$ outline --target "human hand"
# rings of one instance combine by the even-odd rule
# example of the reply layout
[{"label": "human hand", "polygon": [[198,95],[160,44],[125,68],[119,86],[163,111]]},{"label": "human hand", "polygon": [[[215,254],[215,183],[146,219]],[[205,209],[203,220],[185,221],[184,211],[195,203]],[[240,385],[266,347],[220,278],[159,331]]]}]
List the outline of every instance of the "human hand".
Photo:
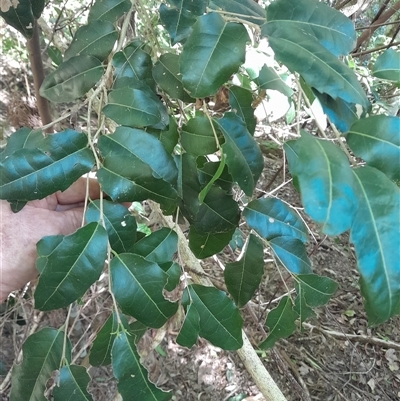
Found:
[{"label": "human hand", "polygon": [[[30,201],[19,213],[13,213],[7,201],[0,200],[0,302],[4,301],[10,292],[21,288],[28,282],[36,278],[39,272],[35,269],[36,253],[36,244],[42,237],[50,235],[68,235],[75,231],[81,226],[83,217],[83,206],[86,194],[86,178],[80,178],[64,192],[58,192],[40,200]],[[89,185],[89,195],[91,199],[98,199],[101,190],[96,180],[90,178]]]}]

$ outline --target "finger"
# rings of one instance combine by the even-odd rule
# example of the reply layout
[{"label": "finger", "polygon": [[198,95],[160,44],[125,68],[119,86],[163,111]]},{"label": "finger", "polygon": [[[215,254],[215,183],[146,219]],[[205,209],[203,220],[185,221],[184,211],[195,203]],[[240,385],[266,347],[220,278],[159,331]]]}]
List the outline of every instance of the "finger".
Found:
[{"label": "finger", "polygon": [[71,185],[68,189],[63,192],[56,192],[57,199],[59,204],[65,205],[70,204],[75,204],[84,201],[86,196],[87,180],[89,180],[89,197],[92,199],[98,199],[100,195],[100,187],[96,179],[91,178],[81,177]]},{"label": "finger", "polygon": [[84,207],[78,207],[73,209],[57,212],[57,216],[59,223],[59,233],[63,235],[68,235],[74,232],[82,226]]}]

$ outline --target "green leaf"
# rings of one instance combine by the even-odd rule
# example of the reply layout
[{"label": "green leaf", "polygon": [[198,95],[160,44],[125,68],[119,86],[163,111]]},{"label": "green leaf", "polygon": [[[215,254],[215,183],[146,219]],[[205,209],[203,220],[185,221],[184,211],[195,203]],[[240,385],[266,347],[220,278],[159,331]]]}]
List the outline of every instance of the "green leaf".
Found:
[{"label": "green leaf", "polygon": [[92,396],[87,391],[87,387],[90,381],[90,377],[85,367],[76,365],[68,365],[61,368],[59,372],[59,376],[57,385],[53,390],[54,401],[93,401]]},{"label": "green leaf", "polygon": [[356,42],[356,34],[353,22],[340,12],[329,6],[316,0],[299,0],[294,3],[290,0],[276,0],[267,9],[267,22],[262,28],[262,34],[267,35],[283,26],[288,30],[293,30],[293,32],[300,30],[311,36],[335,56],[346,55],[353,49]]},{"label": "green leaf", "polygon": [[[91,348],[89,356],[89,361],[92,366],[105,366],[111,364],[111,350],[115,339],[117,334],[118,324],[118,318],[115,311],[108,318],[101,328],[98,332]],[[119,315],[121,319],[124,318],[123,315]]]},{"label": "green leaf", "polygon": [[188,123],[183,125],[180,133],[181,143],[185,151],[196,156],[212,154],[217,151],[217,145],[215,136],[213,132],[215,129],[211,124],[210,120],[205,116],[198,116],[189,120]]},{"label": "green leaf", "polygon": [[[92,153],[87,147],[87,136],[72,130],[67,130],[47,136],[44,140],[38,140],[30,136],[24,139],[24,148],[14,151],[0,163],[0,174],[1,180],[0,195],[1,199],[26,201],[36,199],[41,199],[59,190],[63,191],[84,174],[90,171],[94,164],[94,158]],[[22,139],[15,141],[15,147],[22,144]],[[39,144],[40,148],[36,148],[34,144]],[[29,145],[29,138],[33,139]]]},{"label": "green leaf", "polygon": [[[153,176],[157,178],[161,178],[165,181],[176,186],[177,178],[177,168],[171,155],[168,154],[161,143],[158,139],[142,130],[125,127],[118,127],[113,134],[100,137],[98,145],[100,151],[106,160],[108,152],[119,153],[118,158],[121,164],[121,158],[125,155],[121,152],[126,152],[130,159],[129,163],[132,167],[123,167],[128,171],[133,170],[132,176],[140,176],[144,173],[137,171],[137,167],[141,167],[139,163],[147,165],[151,168]],[[138,166],[134,165],[137,160]]]},{"label": "green leaf", "polygon": [[292,302],[289,296],[284,296],[280,301],[277,307],[272,310],[268,314],[266,321],[266,325],[269,329],[269,333],[267,338],[263,342],[259,344],[259,348],[265,350],[273,347],[276,342],[280,339],[289,337],[296,329],[295,321],[298,317],[296,312],[293,311],[292,306]]},{"label": "green leaf", "polygon": [[191,250],[195,256],[199,259],[203,259],[211,256],[223,250],[224,247],[229,244],[235,231],[235,227],[228,231],[220,233],[218,232],[212,233],[208,233],[198,232],[194,226],[191,226],[188,237],[189,241],[189,245]]},{"label": "green leaf", "polygon": [[257,143],[248,131],[244,121],[238,116],[231,112],[227,112],[222,119],[213,119],[222,132],[226,142],[222,146],[223,151],[226,156],[226,163],[234,181],[236,181],[247,196],[251,196],[255,188],[258,179],[263,169],[264,164],[261,151]]},{"label": "green leaf", "polygon": [[132,5],[131,0],[97,0],[90,9],[88,17],[88,23],[95,20],[108,21],[114,23],[125,13],[129,10]]},{"label": "green leaf", "polygon": [[293,92],[280,77],[273,68],[265,65],[261,69],[258,78],[254,80],[258,85],[260,89],[265,89],[276,90],[288,97],[292,96]]},{"label": "green leaf", "polygon": [[[207,162],[202,165],[198,171],[199,179],[200,183],[204,186],[208,184],[215,176],[221,165],[221,162]],[[226,192],[229,192],[232,188],[233,180],[231,175],[229,174],[228,167],[225,165],[222,172],[214,183]]]},{"label": "green leaf", "polygon": [[155,82],[152,73],[153,66],[151,56],[143,49],[144,45],[140,40],[135,40],[128,44],[122,51],[118,52],[113,56],[112,63],[114,67],[114,89],[126,87],[124,85],[117,85],[117,82],[124,78],[129,78],[133,88],[140,89],[146,92],[146,90],[139,85],[147,86],[147,87],[154,91],[155,89]]},{"label": "green leaf", "polygon": [[224,153],[221,154],[221,159],[219,163],[218,167],[214,174],[206,185],[200,192],[198,197],[200,204],[203,203],[205,198],[213,185],[219,178],[222,174],[226,165],[225,162],[226,158]]},{"label": "green leaf", "polygon": [[316,89],[321,93],[326,93],[334,99],[340,98],[349,103],[360,104],[364,109],[368,108],[369,104],[368,100],[354,72],[350,69],[327,50],[312,36],[299,29],[293,29],[289,26],[281,24],[276,28],[273,26],[269,27],[267,22],[268,41],[275,54],[277,59],[284,63],[291,71],[297,71],[304,79],[307,84]]},{"label": "green leaf", "polygon": [[72,102],[86,94],[100,79],[103,74],[103,67],[100,60],[92,56],[86,55],[80,55],[71,58],[59,65],[57,69],[45,77],[40,89],[40,95],[54,103],[67,102]]},{"label": "green leaf", "polygon": [[[136,239],[137,225],[134,217],[124,205],[116,204],[106,200],[103,200],[102,210],[105,226],[108,236],[111,248],[118,253],[128,252],[133,246]],[[93,222],[100,222],[100,213],[101,211],[100,200],[91,201],[86,211],[85,218],[88,223]]]},{"label": "green leaf", "polygon": [[319,276],[315,274],[301,274],[294,276],[294,280],[295,287],[297,294],[302,296],[307,306],[312,307],[316,307],[324,305],[328,302],[337,289],[338,285],[335,281],[327,277],[323,276]]},{"label": "green leaf", "polygon": [[225,350],[237,350],[243,346],[241,329],[242,327],[242,319],[238,310],[232,301],[228,298],[224,292],[212,287],[207,287],[196,284],[188,286],[185,290],[182,297],[182,303],[186,308],[191,304],[198,311],[200,328],[199,335],[207,340],[214,345]]},{"label": "green leaf", "polygon": [[309,318],[313,317],[316,315],[312,308],[309,307],[306,302],[303,293],[303,286],[299,286],[293,309],[299,316],[300,323],[301,327],[301,330],[303,330],[303,322]]},{"label": "green leaf", "polygon": [[179,42],[183,42],[190,34],[192,31],[192,26],[196,21],[197,17],[205,13],[207,1],[203,0],[191,1],[193,0],[168,0],[167,2],[173,7],[168,7],[164,4],[161,4],[159,10],[161,22],[167,30],[170,36],[172,46]]},{"label": "green leaf", "polygon": [[101,61],[105,60],[111,52],[118,37],[118,33],[114,26],[111,22],[107,21],[94,20],[85,25],[80,27],[76,32],[70,45],[63,56],[65,61],[75,56],[82,55],[86,55],[95,57]]},{"label": "green leaf", "polygon": [[293,209],[279,199],[273,198],[262,198],[251,201],[244,209],[243,214],[249,227],[254,230],[262,237],[268,240],[278,237],[286,236],[296,238],[303,242],[307,242],[308,236],[307,229],[300,217]]},{"label": "green leaf", "polygon": [[127,314],[134,317],[142,323],[150,327],[157,328],[161,327],[177,310],[178,304],[166,300],[163,295],[163,291],[168,279],[168,275],[155,263],[147,260],[140,255],[126,254],[115,255],[110,264],[111,278],[111,289],[122,311]]},{"label": "green leaf", "polygon": [[[50,378],[53,371],[59,368],[63,356],[64,333],[52,328],[47,327],[29,336],[22,346],[23,358],[21,364],[15,364],[12,371],[12,385],[10,397],[10,401],[48,401],[44,394],[46,387],[46,383]],[[67,338],[65,356],[70,361],[71,345]]]},{"label": "green leaf", "polygon": [[151,98],[147,93],[141,90],[127,87],[125,88],[115,89],[110,92],[108,99],[108,104],[102,109],[105,116],[113,120],[119,124],[131,127],[141,127],[158,124],[161,120],[161,115],[159,109],[158,103]]},{"label": "green leaf", "polygon": [[43,311],[65,307],[83,295],[86,291],[100,276],[106,256],[108,239],[105,229],[97,223],[91,223],[79,229],[74,233],[67,236],[48,236],[41,239],[37,244],[38,257],[36,262],[36,266],[40,273],[39,281],[34,295],[36,308]]},{"label": "green leaf", "polygon": [[182,272],[181,268],[177,263],[173,262],[169,262],[163,263],[159,265],[164,272],[168,275],[168,281],[165,287],[166,292],[167,291],[172,291],[176,288],[180,281],[180,277]]},{"label": "green leaf", "polygon": [[192,97],[201,98],[215,94],[218,90],[238,69],[240,65],[244,63],[245,59],[245,51],[246,43],[249,39],[248,33],[243,25],[226,21],[218,14],[213,12],[198,18],[193,27],[193,31],[187,40],[180,56],[180,69],[184,86]]},{"label": "green leaf", "polygon": [[173,99],[178,99],[188,103],[194,103],[195,101],[184,89],[179,68],[179,56],[171,53],[167,53],[160,56],[159,60],[155,64],[152,72],[153,76],[159,87],[169,95]]},{"label": "green leaf", "polygon": [[177,250],[178,238],[176,233],[174,230],[164,227],[143,238],[134,245],[133,252],[134,253],[144,257],[149,261],[154,262],[159,264],[171,261],[173,255]]},{"label": "green leaf", "polygon": [[147,129],[147,132],[157,137],[161,142],[168,153],[173,153],[174,149],[178,142],[179,138],[177,122],[173,116],[169,116],[168,130],[157,130],[150,128]]},{"label": "green leaf", "polygon": [[176,339],[176,343],[184,347],[191,348],[197,341],[198,336],[200,331],[200,316],[195,306],[191,302],[187,307],[184,321],[179,333]]},{"label": "green leaf", "polygon": [[165,401],[171,399],[172,393],[166,393],[159,389],[147,379],[148,374],[144,367],[140,364],[140,357],[136,350],[136,346],[134,341],[134,337],[125,332],[119,332],[114,342],[112,350],[112,362],[113,372],[118,381],[118,390],[124,400],[139,401]]},{"label": "green leaf", "polygon": [[200,206],[193,225],[196,229],[196,231],[203,233],[216,233],[229,232],[235,229],[239,221],[239,208],[237,202],[235,202],[231,195],[229,195],[219,188],[215,186],[211,188],[203,202]]},{"label": "green leaf", "polygon": [[307,274],[312,273],[311,263],[307,255],[306,249],[304,243],[300,240],[296,238],[285,236],[280,237],[276,237],[271,239],[269,243],[275,255],[279,260],[286,268],[289,272],[296,274]]},{"label": "green leaf", "polygon": [[264,9],[253,0],[212,0],[209,6],[218,8],[228,12],[228,13],[232,13],[232,17],[236,17],[239,13],[241,19],[249,22],[254,24],[261,25],[265,22],[266,17]]},{"label": "green leaf", "polygon": [[63,62],[63,55],[61,51],[57,48],[54,46],[49,46],[47,49],[47,53],[50,58],[57,67]]},{"label": "green leaf", "polygon": [[229,103],[232,109],[246,124],[247,129],[251,135],[255,135],[254,134],[256,123],[256,119],[254,115],[254,110],[252,106],[253,97],[251,92],[244,88],[236,86],[229,87]]},{"label": "green leaf", "polygon": [[359,199],[359,205],[354,217],[353,224],[350,231],[350,239],[355,248],[360,276],[361,293],[365,299],[365,307],[368,317],[369,323],[373,325],[381,323],[393,316],[400,313],[400,280],[399,271],[400,249],[400,189],[381,172],[371,167],[363,167],[353,170],[357,187],[357,195]]},{"label": "green leaf", "polygon": [[400,154],[400,118],[391,116],[380,115],[376,115],[355,121],[346,137],[346,141],[356,156],[363,158],[369,165],[378,169],[384,173],[390,178],[396,181],[400,181],[400,170],[399,166]]},{"label": "green leaf", "polygon": [[392,49],[387,49],[377,58],[374,65],[372,69],[372,73],[375,77],[396,82],[400,82],[400,52]]},{"label": "green leaf", "polygon": [[45,5],[45,0],[30,0],[32,9],[33,16],[37,19],[39,19],[44,9]]},{"label": "green leaf", "polygon": [[229,293],[233,298],[239,308],[243,307],[253,296],[259,285],[264,271],[263,246],[262,242],[257,237],[252,234],[250,234],[246,248],[244,253],[239,261],[231,263],[227,263],[224,272],[225,283]]},{"label": "green leaf", "polygon": [[[32,8],[32,4],[31,0],[19,0],[18,2],[14,2],[10,1],[3,4],[3,2],[1,7],[0,16],[3,17],[7,24],[11,26],[20,32],[25,38],[30,39],[33,34],[33,25],[35,21]],[[42,4],[44,0],[40,0],[38,3]]]},{"label": "green leaf", "polygon": [[352,223],[353,217],[357,209],[357,197],[354,191],[354,178],[345,155],[337,146],[330,142],[316,138],[302,130],[300,139],[286,142],[284,146],[291,174],[297,178],[300,187],[302,202],[306,213],[316,222],[322,225],[322,231],[329,235],[337,235],[349,229]]}]

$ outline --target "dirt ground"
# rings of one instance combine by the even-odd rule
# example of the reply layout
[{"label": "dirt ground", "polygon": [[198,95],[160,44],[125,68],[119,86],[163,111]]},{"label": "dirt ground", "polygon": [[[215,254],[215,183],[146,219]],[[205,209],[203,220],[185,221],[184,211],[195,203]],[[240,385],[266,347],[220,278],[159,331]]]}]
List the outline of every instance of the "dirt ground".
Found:
[{"label": "dirt ground", "polygon": [[[289,401],[359,401],[394,401],[400,399],[400,317],[394,318],[376,328],[369,328],[358,288],[358,280],[353,249],[346,234],[336,238],[321,237],[311,222],[306,220],[315,239],[311,235],[308,251],[316,273],[330,277],[338,282],[339,288],[329,303],[324,307],[316,309],[316,316],[289,338],[278,341],[273,350],[258,352],[260,358]],[[165,390],[171,390],[175,401],[264,401],[236,353],[223,351],[201,340],[190,350],[177,345],[175,341],[179,328],[172,323],[159,332],[149,330],[141,341],[139,349],[143,352],[150,346],[154,349],[143,358],[152,380]],[[44,313],[33,310],[29,288],[24,298],[21,293],[0,309],[0,382],[7,384],[1,396],[2,401],[9,400],[9,371],[27,335],[38,330],[43,326],[60,327],[66,320],[66,310],[60,310]],[[93,286],[69,323],[73,345],[73,357],[76,363],[87,366],[89,345],[96,331],[107,316],[110,306],[109,297],[101,280]],[[255,347],[265,335],[264,324],[266,312],[276,306],[284,291],[281,274],[271,262],[265,264],[265,274],[258,291],[249,305],[242,310],[245,331]],[[279,197],[294,206],[300,206],[297,193],[290,184],[282,185],[288,178],[288,173],[281,165],[281,156],[278,151],[265,151],[265,170],[257,188]],[[92,378],[90,389],[95,401],[116,401],[116,384],[109,367],[96,368],[90,367],[89,372]],[[220,264],[231,260],[238,255],[228,249],[216,257],[202,261],[203,267],[218,288],[224,289],[223,274]],[[6,111],[10,96],[4,86],[1,90],[0,115],[6,133],[9,123]],[[260,125],[258,129],[260,140],[270,140],[280,129]],[[282,268],[283,279],[288,279]]]}]

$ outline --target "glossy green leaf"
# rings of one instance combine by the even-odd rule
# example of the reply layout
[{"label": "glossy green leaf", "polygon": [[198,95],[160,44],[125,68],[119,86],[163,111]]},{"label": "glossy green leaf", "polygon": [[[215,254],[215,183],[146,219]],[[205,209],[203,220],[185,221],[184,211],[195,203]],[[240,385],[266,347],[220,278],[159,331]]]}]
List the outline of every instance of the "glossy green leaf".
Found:
[{"label": "glossy green leaf", "polygon": [[126,254],[115,255],[112,260],[110,265],[111,277],[111,289],[120,307],[123,312],[132,316],[142,323],[150,327],[159,328],[177,311],[178,305],[165,299],[163,295],[163,291],[168,279],[168,275],[155,263],[147,260],[141,256],[132,254],[124,253]]},{"label": "glossy green leaf", "polygon": [[268,42],[275,53],[277,58],[282,62],[292,71],[298,72],[309,86],[315,88],[321,93],[326,93],[334,99],[339,98],[349,103],[360,104],[364,109],[368,108],[369,103],[364,91],[357,79],[353,71],[333,55],[311,35],[299,29],[293,29],[289,26],[280,23],[276,28],[272,26],[268,28],[268,22],[267,24]]},{"label": "glossy green leaf", "polygon": [[129,10],[132,5],[131,0],[96,0],[92,7],[90,9],[88,17],[88,23],[95,20],[108,21],[114,23],[125,13]]},{"label": "glossy green leaf", "polygon": [[63,55],[61,51],[59,49],[54,46],[48,46],[47,51],[47,53],[50,58],[57,67],[63,62]]},{"label": "glossy green leaf", "polygon": [[174,149],[178,142],[179,138],[177,122],[173,116],[169,116],[168,128],[163,130],[154,130],[148,127],[147,132],[157,137],[163,145],[167,153],[173,153]]},{"label": "glossy green leaf", "polygon": [[133,321],[135,322],[130,323],[128,327],[129,327],[129,334],[131,334],[135,339],[135,344],[137,344],[140,339],[145,333],[147,329],[147,326],[143,325],[142,323],[138,321]]},{"label": "glossy green leaf", "polygon": [[[42,140],[30,136],[32,142],[26,137],[16,141],[15,148],[24,141],[24,148],[14,151],[0,163],[0,174],[1,180],[0,195],[1,199],[26,201],[36,199],[41,199],[59,190],[65,190],[82,175],[90,171],[94,164],[94,158],[92,153],[87,147],[87,136],[72,130],[67,130],[48,136]],[[34,144],[39,144],[41,148],[36,148]]]},{"label": "glossy green leaf", "polygon": [[90,286],[100,277],[106,256],[108,239],[105,229],[97,223],[90,223],[67,236],[48,236],[41,239],[37,244],[38,257],[35,265],[40,273],[39,281],[34,295],[36,308],[43,311],[65,307],[83,295]]},{"label": "glossy green leaf", "polygon": [[255,235],[250,234],[246,248],[240,260],[236,262],[226,264],[224,274],[225,283],[229,293],[233,298],[236,304],[241,308],[252,298],[260,283],[264,270],[263,248],[263,244]]},{"label": "glossy green leaf", "polygon": [[114,89],[122,88],[126,85],[117,86],[117,81],[123,78],[130,78],[133,88],[140,89],[146,92],[145,88],[140,88],[140,84],[148,87],[154,91],[155,89],[155,82],[152,73],[153,66],[151,56],[143,49],[144,45],[140,40],[135,40],[129,43],[122,51],[118,52],[113,56],[112,63],[114,67]]},{"label": "glossy green leaf", "polygon": [[327,277],[323,276],[319,276],[315,274],[299,274],[294,277],[295,288],[298,295],[301,295],[304,299],[305,303],[310,307],[316,307],[324,305],[328,302],[337,289],[338,285],[335,281]]},{"label": "glossy green leaf", "polygon": [[45,77],[40,89],[40,95],[54,103],[67,102],[72,102],[86,94],[100,79],[103,74],[103,67],[100,60],[92,56],[86,55],[80,55],[71,58],[59,65],[57,69]]},{"label": "glossy green leaf", "polygon": [[133,252],[134,253],[142,256],[148,260],[159,264],[171,261],[174,253],[177,251],[178,238],[176,233],[174,230],[164,227],[143,238],[134,245]]},{"label": "glossy green leaf", "polygon": [[360,276],[360,282],[361,292],[365,300],[365,307],[368,317],[369,323],[373,325],[381,323],[393,316],[400,313],[400,277],[399,272],[400,250],[400,189],[381,172],[371,167],[362,167],[353,170],[357,186],[357,195],[359,199],[359,206],[354,216],[353,224],[350,231],[350,239],[355,248]]},{"label": "glossy green leaf", "polygon": [[280,77],[273,68],[265,65],[260,70],[258,78],[255,80],[258,85],[260,89],[266,89],[276,90],[289,97],[292,96],[293,92]]},{"label": "glossy green leaf", "polygon": [[237,202],[235,202],[231,195],[229,195],[219,188],[215,186],[211,188],[203,202],[200,206],[193,225],[199,233],[216,233],[229,232],[233,229],[235,229],[239,221],[239,208]]},{"label": "glossy green leaf", "polygon": [[244,209],[243,214],[249,227],[254,230],[262,237],[268,240],[278,237],[286,236],[287,237],[297,238],[303,242],[307,242],[308,235],[306,226],[305,225],[298,214],[286,204],[280,200],[275,198],[262,198],[251,201]]},{"label": "glossy green leaf", "polygon": [[[115,312],[112,312],[106,321],[98,332],[91,348],[89,356],[89,361],[92,366],[103,366],[111,364],[111,350],[115,339],[117,334],[118,324],[118,320],[117,316]],[[119,318],[124,318],[122,314]]]},{"label": "glossy green leaf", "polygon": [[238,116],[231,112],[227,112],[221,119],[214,119],[214,121],[220,129],[225,139],[225,143],[221,146],[226,157],[226,163],[234,181],[236,181],[247,196],[251,196],[255,188],[258,179],[263,169],[264,163],[261,151],[257,143],[248,131],[244,121]]},{"label": "glossy green leaf", "polygon": [[185,347],[190,348],[196,343],[200,330],[200,317],[198,312],[195,306],[191,302],[186,309],[186,313],[184,321],[179,333],[176,339],[177,344]]},{"label": "glossy green leaf", "polygon": [[256,123],[256,119],[254,115],[254,110],[252,106],[253,98],[252,93],[248,90],[244,88],[236,86],[231,86],[229,89],[229,103],[231,107],[233,112],[243,119],[246,124],[247,129],[251,135],[255,135],[254,134]]},{"label": "glossy green leaf", "polygon": [[196,156],[212,154],[217,151],[217,145],[215,136],[213,130],[215,130],[210,121],[206,116],[198,116],[189,120],[188,123],[183,125],[180,133],[181,143],[185,151]]},{"label": "glossy green leaf", "polygon": [[179,68],[179,56],[171,53],[167,53],[160,56],[159,60],[155,64],[152,72],[153,76],[159,87],[169,95],[173,99],[178,99],[188,103],[194,103],[195,101],[184,89]]},{"label": "glossy green leaf", "polygon": [[262,33],[268,36],[275,30],[284,25],[286,29],[295,31],[300,30],[313,37],[330,52],[335,56],[346,55],[353,49],[356,41],[356,34],[353,22],[340,12],[329,6],[317,0],[299,0],[294,3],[290,0],[275,0],[267,9],[267,22],[262,28]]},{"label": "glossy green leaf", "polygon": [[165,288],[166,291],[172,291],[176,288],[180,281],[180,277],[182,273],[182,269],[181,268],[177,263],[173,262],[169,261],[171,262],[162,263],[159,265],[164,272],[168,275],[168,280],[166,285]]},{"label": "glossy green leaf", "polygon": [[214,174],[206,185],[200,192],[198,197],[199,199],[200,204],[204,202],[204,200],[206,197],[211,188],[214,184],[219,178],[222,174],[226,165],[226,157],[224,153],[223,154],[222,152],[220,161],[217,169]]},{"label": "glossy green leaf", "polygon": [[283,236],[281,237],[275,237],[270,240],[269,243],[275,255],[278,259],[286,268],[289,272],[296,274],[307,274],[312,273],[311,263],[307,255],[306,249],[304,243],[300,240],[298,238],[294,238],[290,236]]},{"label": "glossy green leaf", "polygon": [[214,287],[208,287],[196,284],[188,286],[185,290],[182,297],[182,304],[186,307],[191,304],[198,311],[200,328],[199,335],[207,340],[214,345],[225,350],[235,350],[242,347],[242,319],[238,310],[234,304],[227,296],[224,292],[219,290]]},{"label": "glossy green leaf", "polygon": [[172,185],[176,185],[177,179],[177,168],[173,160],[172,156],[168,154],[159,140],[153,136],[143,131],[126,127],[118,127],[113,134],[100,137],[98,144],[99,149],[104,159],[104,167],[116,172],[121,172],[124,177],[133,179],[138,181],[138,186],[141,181],[147,183],[151,182],[151,177],[160,181],[160,179]]},{"label": "glossy green leaf", "polygon": [[338,98],[334,99],[330,96],[326,94],[322,94],[313,88],[313,92],[318,99],[322,107],[324,112],[332,123],[334,124],[339,131],[343,132],[347,132],[350,128],[353,123],[358,120],[359,117],[357,112],[357,108],[355,104],[348,103],[342,99]]},{"label": "glossy green leaf", "polygon": [[[137,225],[134,217],[124,205],[116,204],[106,200],[103,200],[102,208],[104,221],[108,236],[111,248],[118,253],[128,252],[133,246],[136,239]],[[100,200],[91,201],[86,211],[85,218],[87,222],[100,222],[100,215],[101,211]]]},{"label": "glossy green leaf", "polygon": [[[32,8],[32,0],[19,0],[18,2],[14,2],[10,1],[9,2],[1,5],[0,16],[3,17],[7,24],[11,26],[17,30],[21,33],[28,39],[32,38],[33,32],[33,25],[35,20]],[[42,4],[44,0],[41,0],[36,3]]]},{"label": "glossy green leaf", "polygon": [[312,308],[308,306],[303,294],[303,288],[302,286],[298,286],[297,291],[298,289],[297,295],[293,308],[294,311],[298,314],[300,322],[300,329],[303,330],[303,322],[309,318],[313,317],[316,315]]},{"label": "glossy green leaf", "polygon": [[[199,166],[198,174],[200,183],[204,186],[208,184],[215,175],[221,164],[220,162],[207,162]],[[215,182],[215,184],[228,193],[231,189],[233,184],[233,180],[231,175],[229,173],[228,168],[225,164],[223,171]]]},{"label": "glossy green leaf", "polygon": [[56,386],[53,390],[54,401],[93,401],[92,396],[88,393],[87,388],[90,381],[90,377],[85,367],[76,365],[68,365],[61,368],[59,372],[58,382]]},{"label": "glossy green leaf", "polygon": [[[12,371],[12,384],[10,397],[10,401],[48,401],[44,394],[46,387],[46,383],[50,378],[53,371],[59,368],[63,355],[64,333],[52,328],[46,327],[28,337],[22,346],[23,358],[21,364],[15,364]],[[70,360],[71,346],[67,338],[65,355],[68,361]]]},{"label": "glossy green leaf", "polygon": [[64,61],[65,61],[75,56],[82,55],[86,55],[95,57],[101,61],[104,61],[108,56],[113,48],[118,36],[117,30],[111,22],[107,21],[94,20],[85,25],[81,26],[76,32],[70,45],[64,54]]},{"label": "glossy green leaf", "polygon": [[30,0],[32,9],[33,16],[37,19],[39,19],[45,7],[46,3],[46,1],[44,0]]},{"label": "glossy green leaf", "polygon": [[346,141],[356,156],[363,158],[370,166],[374,167],[383,172],[390,178],[400,182],[400,169],[399,165],[400,157],[400,117],[381,115],[376,115],[370,117],[361,119],[355,122],[352,126],[346,137]]},{"label": "glossy green leaf", "polygon": [[372,73],[375,77],[391,81],[400,82],[400,52],[392,49],[387,49],[377,58],[374,65],[372,69]]},{"label": "glossy green leaf", "polygon": [[267,349],[272,348],[277,341],[282,338],[287,338],[294,332],[296,328],[295,321],[298,317],[296,312],[292,308],[292,302],[289,296],[284,296],[280,301],[277,307],[272,310],[268,314],[266,321],[266,326],[268,326],[269,330],[268,336],[263,342],[259,344],[259,349]]},{"label": "glossy green leaf", "polygon": [[291,174],[297,178],[300,187],[302,202],[306,213],[316,222],[322,226],[322,231],[329,235],[337,235],[349,229],[357,208],[357,197],[354,191],[354,178],[345,154],[333,143],[316,138],[302,130],[300,139],[286,142],[284,146]]},{"label": "glossy green leaf", "polygon": [[9,156],[20,149],[24,148],[28,148],[32,149],[36,148],[40,148],[45,138],[40,130],[33,130],[30,128],[24,127],[19,129],[10,135],[7,139],[6,146],[1,149],[0,156],[0,162],[2,162]]},{"label": "glossy green leaf", "polygon": [[262,7],[253,0],[210,0],[210,7],[216,6],[217,9],[221,9],[229,13],[232,13],[232,17],[235,17],[240,14],[240,18],[244,20],[254,24],[261,25],[264,23],[266,18],[265,11]]},{"label": "glossy green leaf", "polygon": [[127,88],[116,89],[110,92],[108,99],[108,104],[103,108],[103,112],[106,116],[119,124],[131,127],[142,127],[156,124],[160,122],[161,116],[157,102],[152,99],[147,93],[141,90],[127,87]]},{"label": "glossy green leaf", "polygon": [[193,30],[191,34],[184,45],[180,58],[180,69],[184,86],[192,97],[201,98],[215,94],[218,90],[238,69],[240,65],[244,63],[245,59],[245,51],[246,43],[249,39],[248,33],[243,25],[237,23],[227,22],[217,13],[212,12],[198,18],[197,22],[193,25]]},{"label": "glossy green leaf", "polygon": [[162,3],[159,8],[160,18],[162,23],[167,30],[170,36],[172,46],[179,42],[183,42],[190,34],[192,31],[192,26],[196,21],[197,17],[205,13],[207,1],[205,0],[199,0],[195,1],[191,0],[167,0],[171,7],[168,7]]},{"label": "glossy green leaf", "polygon": [[189,245],[191,250],[195,256],[199,259],[203,259],[211,256],[223,250],[225,246],[229,244],[235,231],[235,227],[228,231],[220,233],[218,232],[205,233],[197,231],[195,227],[191,225],[188,237],[189,241]]},{"label": "glossy green leaf", "polygon": [[148,379],[148,373],[144,367],[140,364],[140,357],[136,349],[135,338],[124,332],[120,332],[114,342],[112,350],[112,362],[113,372],[118,381],[118,390],[124,400],[137,401],[165,401],[171,399],[172,393],[166,393],[159,389],[152,383]]}]

